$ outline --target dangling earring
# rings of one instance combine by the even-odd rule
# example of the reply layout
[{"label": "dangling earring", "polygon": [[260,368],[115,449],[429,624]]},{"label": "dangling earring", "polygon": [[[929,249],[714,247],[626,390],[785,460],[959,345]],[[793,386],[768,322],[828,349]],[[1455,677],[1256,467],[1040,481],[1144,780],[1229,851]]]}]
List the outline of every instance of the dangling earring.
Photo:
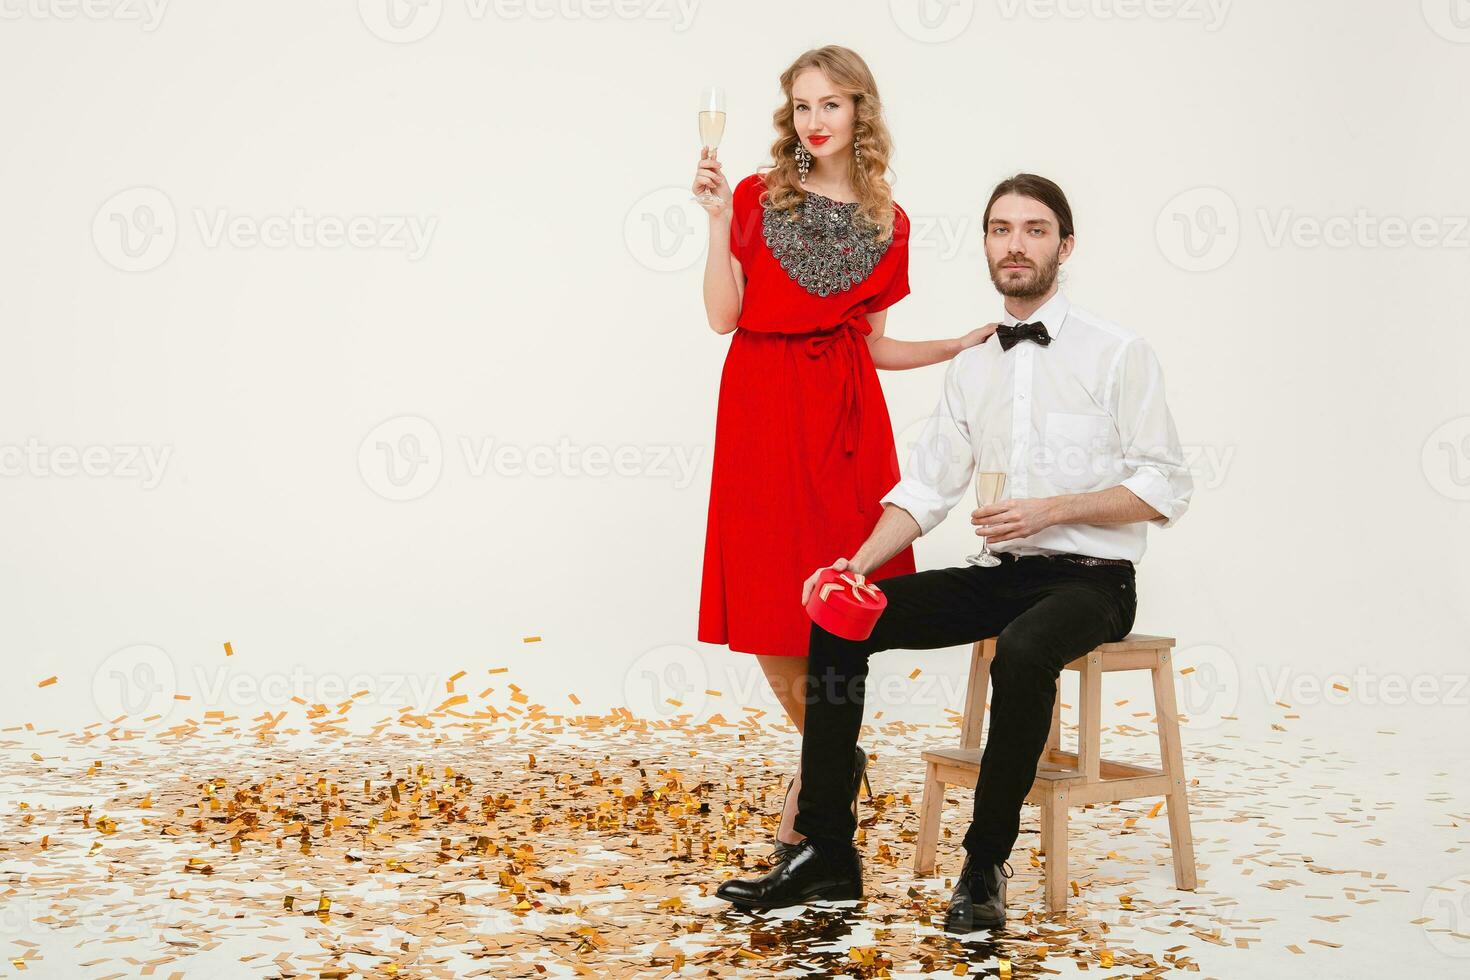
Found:
[{"label": "dangling earring", "polygon": [[860,137],[855,137],[854,142],[854,155],[856,163],[861,164],[862,158],[860,144]]},{"label": "dangling earring", "polygon": [[795,148],[795,157],[799,173],[800,182],[804,185],[809,172],[812,158],[811,155],[799,141]]}]

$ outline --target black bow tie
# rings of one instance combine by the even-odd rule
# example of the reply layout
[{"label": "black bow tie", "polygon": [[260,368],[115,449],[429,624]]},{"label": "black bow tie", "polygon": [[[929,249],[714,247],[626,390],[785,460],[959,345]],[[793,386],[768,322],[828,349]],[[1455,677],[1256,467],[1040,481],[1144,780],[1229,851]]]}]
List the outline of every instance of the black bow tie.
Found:
[{"label": "black bow tie", "polygon": [[1023,340],[1031,340],[1043,347],[1047,346],[1051,343],[1052,339],[1043,323],[1038,321],[1034,323],[1018,323],[1014,325],[1000,325],[995,332],[1000,341],[1003,351],[1007,351],[1016,344]]}]

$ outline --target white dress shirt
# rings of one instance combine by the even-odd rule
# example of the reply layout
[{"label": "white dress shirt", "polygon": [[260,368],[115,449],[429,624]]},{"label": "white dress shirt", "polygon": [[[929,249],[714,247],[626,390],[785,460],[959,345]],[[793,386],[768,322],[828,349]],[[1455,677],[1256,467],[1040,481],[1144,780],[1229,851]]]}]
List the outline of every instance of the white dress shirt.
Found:
[{"label": "white dress shirt", "polygon": [[[1002,498],[1038,498],[1125,486],[1163,516],[1151,522],[1170,528],[1186,511],[1194,486],[1165,400],[1162,368],[1147,341],[1127,329],[1074,306],[1059,291],[1028,319],[1045,325],[1052,340],[1046,348],[1026,339],[1004,351],[996,335],[950,360],[937,406],[916,442],[899,483],[880,500],[906,509],[926,535],[965,495],[973,502],[976,471],[1005,471],[1007,479]],[[1055,525],[1032,535],[991,545],[991,551],[1021,555],[1066,552],[1138,562],[1146,549],[1146,522],[1114,525]],[[1013,325],[1019,321],[1007,313],[1000,322]]]}]

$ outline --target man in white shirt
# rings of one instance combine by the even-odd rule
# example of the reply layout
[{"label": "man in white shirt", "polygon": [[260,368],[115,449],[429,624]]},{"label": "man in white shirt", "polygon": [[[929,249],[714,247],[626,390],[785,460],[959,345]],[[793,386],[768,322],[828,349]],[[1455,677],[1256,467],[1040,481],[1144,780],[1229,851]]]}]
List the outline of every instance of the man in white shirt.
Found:
[{"label": "man in white shirt", "polygon": [[[862,718],[869,656],[888,649],[935,649],[998,636],[991,680],[990,726],[965,845],[967,858],[951,900],[946,926],[954,932],[1004,925],[1007,860],[1019,832],[1019,814],[1049,734],[1056,680],[1066,663],[1131,631],[1136,610],[1134,563],[1144,554],[1147,523],[1169,528],[1185,513],[1193,487],[1165,399],[1161,367],[1149,344],[1130,330],[1075,307],[1058,289],[1057,272],[1075,248],[1070,205],[1055,182],[1021,173],[996,186],[985,212],[985,248],[991,279],[1005,299],[1005,314],[994,338],[957,356],[948,365],[940,400],[870,536],[852,558],[840,558],[830,567],[865,574],[933,528],[968,491],[976,471],[1006,474],[1005,499],[972,511],[971,522],[1000,562],[995,568],[971,564],[888,578],[880,584],[889,604],[867,641],[849,641],[812,625],[797,832],[807,838],[764,878],[724,882],[716,894],[741,907],[762,909],[862,897],[861,867],[855,848],[850,764]],[[820,569],[803,586],[806,603]]]}]

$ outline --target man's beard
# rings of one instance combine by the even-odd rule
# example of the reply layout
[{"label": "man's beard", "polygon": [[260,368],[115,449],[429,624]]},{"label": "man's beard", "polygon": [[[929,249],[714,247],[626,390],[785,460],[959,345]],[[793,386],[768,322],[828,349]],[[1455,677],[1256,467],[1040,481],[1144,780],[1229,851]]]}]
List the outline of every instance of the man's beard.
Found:
[{"label": "man's beard", "polygon": [[1028,259],[1005,256],[1000,264],[1019,260],[1031,266],[1032,274],[1029,278],[1010,280],[1003,280],[1000,275],[1002,270],[995,264],[990,265],[990,273],[992,281],[998,292],[1009,298],[1032,299],[1044,296],[1052,287],[1057,277],[1059,266],[1059,251],[1037,266]]}]

